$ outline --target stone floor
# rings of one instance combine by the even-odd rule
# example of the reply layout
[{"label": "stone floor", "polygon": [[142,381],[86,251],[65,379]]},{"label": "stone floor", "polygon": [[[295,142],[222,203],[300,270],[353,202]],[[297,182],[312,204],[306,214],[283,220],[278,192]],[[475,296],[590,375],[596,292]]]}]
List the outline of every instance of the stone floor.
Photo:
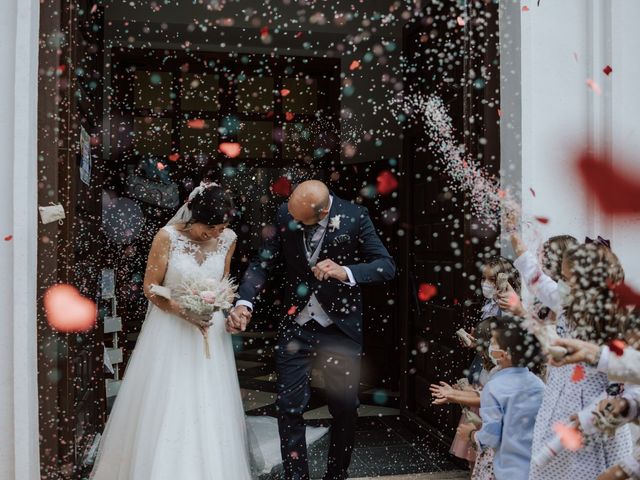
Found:
[{"label": "stone floor", "polygon": [[[470,473],[463,470],[448,452],[448,445],[443,444],[436,434],[400,414],[398,392],[371,390],[362,385],[361,401],[354,449],[349,478],[376,478],[449,480],[468,478]],[[239,347],[236,358],[245,411],[249,415],[264,415],[275,416],[275,377],[272,357],[268,352],[269,338],[260,338],[261,334],[253,334],[255,341],[262,340],[267,344],[247,348],[247,344]],[[317,426],[329,426],[330,418],[324,399],[322,376],[312,375],[312,395],[309,408],[305,415],[307,424]],[[325,472],[329,435],[325,436],[308,449],[311,479],[320,479]],[[259,480],[279,480],[283,478],[281,465],[268,475],[263,475]]]}]

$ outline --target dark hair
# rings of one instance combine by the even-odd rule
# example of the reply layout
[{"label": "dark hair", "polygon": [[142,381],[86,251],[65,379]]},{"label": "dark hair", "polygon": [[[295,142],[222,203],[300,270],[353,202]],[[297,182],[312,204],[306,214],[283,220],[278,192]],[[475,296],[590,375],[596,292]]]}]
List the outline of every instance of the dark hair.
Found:
[{"label": "dark hair", "polygon": [[201,193],[196,195],[191,201],[189,205],[192,215],[191,223],[201,223],[210,226],[229,223],[236,216],[236,210],[231,193],[218,186],[213,185],[205,188]]},{"label": "dark hair", "polygon": [[501,273],[505,273],[507,276],[508,282],[517,294],[521,294],[521,279],[518,271],[510,260],[501,256],[495,256],[490,258],[485,262],[484,267],[488,267],[494,269],[496,274]]},{"label": "dark hair", "polygon": [[565,254],[568,250],[578,245],[579,243],[577,239],[570,235],[560,235],[558,236],[551,237],[542,245],[542,267],[546,272],[554,281],[558,281],[561,277],[562,262]]},{"label": "dark hair", "polygon": [[500,348],[510,355],[513,367],[526,367],[530,369],[535,369],[536,365],[540,358],[540,346],[536,338],[525,329],[520,319],[506,315],[500,317],[492,317],[492,331]]},{"label": "dark hair", "polygon": [[602,343],[614,337],[619,331],[624,320],[624,311],[620,306],[616,293],[611,289],[612,284],[620,283],[624,277],[624,272],[616,256],[604,245],[593,243],[579,245],[568,251],[566,255],[572,278],[572,289],[568,299],[565,313],[569,327],[575,330],[579,337],[584,340],[592,340]]}]

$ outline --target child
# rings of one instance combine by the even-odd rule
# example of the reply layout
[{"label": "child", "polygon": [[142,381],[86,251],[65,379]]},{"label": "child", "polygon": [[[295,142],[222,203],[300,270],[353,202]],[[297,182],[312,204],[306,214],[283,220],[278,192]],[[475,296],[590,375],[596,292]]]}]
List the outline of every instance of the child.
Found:
[{"label": "child", "polygon": [[[619,281],[619,278],[612,278],[612,272],[621,271],[619,265],[612,265],[614,257],[603,250],[607,247],[595,244],[583,244],[570,250],[564,257],[562,267],[562,277],[565,287],[555,291],[549,289],[551,296],[539,295],[541,300],[558,313],[558,326],[562,336],[598,341],[601,345],[616,328],[618,306],[615,296],[609,288],[610,283]],[[534,458],[555,437],[554,426],[557,422],[568,423],[572,415],[583,410],[608,388],[609,382],[606,375],[586,364],[581,364],[584,374],[579,380],[574,380],[574,366],[549,367],[547,383],[541,408],[535,423],[532,451]],[[594,479],[600,473],[619,462],[630,452],[631,442],[628,427],[622,427],[610,439],[593,438],[578,452],[564,451],[546,465],[531,465],[530,480],[567,479],[571,480]],[[548,284],[555,283],[542,272],[536,283]]]},{"label": "child", "polygon": [[517,319],[507,316],[494,320],[495,324],[492,330],[492,339],[489,354],[494,358],[500,369],[492,375],[482,391],[480,412],[482,420],[482,427],[478,432],[472,425],[466,424],[459,427],[459,433],[468,436],[476,445],[478,449],[494,448],[495,452],[493,465],[494,475],[497,480],[524,480],[528,479],[534,423],[537,413],[542,401],[544,386],[543,382],[527,368],[530,359],[535,356],[535,340],[521,326]]},{"label": "child", "polygon": [[[439,385],[432,384],[429,388],[434,399],[432,404],[441,405],[455,403],[464,407],[460,420],[460,424],[468,422],[466,411],[470,411],[477,416],[480,405],[480,391],[496,368],[488,354],[488,349],[491,338],[491,323],[495,317],[489,317],[478,324],[475,330],[476,340],[476,348],[481,359],[483,368],[477,385],[464,388],[454,388],[442,381]],[[476,454],[467,437],[456,435],[449,452],[459,458],[468,459],[470,468],[474,473],[471,479],[486,480],[494,479],[487,466],[492,464],[492,451],[488,450],[481,458],[476,458]],[[480,475],[481,470],[484,474]]]},{"label": "child", "polygon": [[[482,294],[485,299],[481,312],[481,322],[488,318],[503,315],[497,303],[498,293],[496,283],[498,274],[502,273],[506,274],[508,282],[516,292],[520,293],[520,276],[510,261],[503,257],[495,256],[488,259],[482,268],[482,280],[481,284]],[[452,444],[450,452],[460,458],[468,460],[471,470],[476,456],[466,438],[462,438],[456,435]],[[487,376],[489,369],[484,369],[481,355],[477,353],[470,367],[467,377],[469,384],[478,386],[481,382],[481,375]],[[472,333],[477,337],[479,335],[478,330],[480,325],[478,324]],[[490,335],[490,329],[486,328],[487,342]],[[460,422],[465,422],[466,418],[463,413]],[[470,348],[478,348],[477,342]]]}]

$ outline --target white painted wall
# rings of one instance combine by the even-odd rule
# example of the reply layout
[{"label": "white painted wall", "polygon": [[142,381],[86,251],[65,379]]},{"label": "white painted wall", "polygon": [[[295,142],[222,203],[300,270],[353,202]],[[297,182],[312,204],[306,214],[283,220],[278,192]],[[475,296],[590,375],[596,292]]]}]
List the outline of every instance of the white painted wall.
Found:
[{"label": "white painted wall", "polygon": [[[526,215],[549,217],[548,225],[536,224],[537,235],[528,232],[529,241],[542,240],[554,235],[568,233],[583,241],[585,234],[592,237],[599,234],[612,240],[613,249],[621,258],[631,284],[640,287],[640,258],[634,248],[639,238],[640,217],[615,222],[603,216],[592,202],[587,200],[573,164],[576,149],[589,146],[597,148],[612,144],[612,152],[627,151],[633,167],[640,173],[640,91],[637,87],[640,70],[638,55],[640,47],[640,30],[633,23],[640,15],[640,2],[633,0],[543,0],[538,8],[535,1],[502,0],[501,37],[503,41],[502,95],[503,117],[501,128],[504,183],[521,196],[523,210]],[[593,79],[602,88],[602,95],[595,94],[587,85],[587,79]],[[520,92],[510,77],[519,73],[521,77]],[[610,64],[614,71],[609,77],[601,69]],[[624,161],[617,155],[613,161],[617,165]],[[521,11],[524,4],[530,10]],[[520,40],[509,43],[508,38]]]},{"label": "white painted wall", "polygon": [[[0,321],[0,466],[0,479],[39,479],[38,418],[36,328],[37,183],[37,75],[39,0],[1,0],[0,5],[0,65],[0,144],[3,150],[0,180]],[[8,235],[13,235],[11,242],[3,239]]]}]

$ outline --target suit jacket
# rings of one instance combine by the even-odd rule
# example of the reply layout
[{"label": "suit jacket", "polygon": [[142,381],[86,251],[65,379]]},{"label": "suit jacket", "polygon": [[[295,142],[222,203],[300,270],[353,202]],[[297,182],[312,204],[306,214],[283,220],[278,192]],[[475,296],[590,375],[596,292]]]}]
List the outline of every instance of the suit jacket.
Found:
[{"label": "suit jacket", "polygon": [[[362,300],[361,285],[380,283],[393,279],[395,275],[395,263],[378,236],[366,208],[343,200],[334,195],[329,217],[330,221],[322,244],[318,262],[328,258],[350,269],[357,285],[351,286],[334,279],[318,281],[313,274],[305,253],[302,229],[288,212],[286,202],[278,209],[274,235],[264,238],[258,254],[246,271],[238,291],[240,300],[252,302],[264,288],[270,272],[278,262],[284,261],[286,269],[285,307],[291,313],[286,321],[293,321],[314,293],[321,306],[340,330],[357,342],[362,344]],[[335,218],[339,218],[339,228],[332,228],[336,223]]]}]

